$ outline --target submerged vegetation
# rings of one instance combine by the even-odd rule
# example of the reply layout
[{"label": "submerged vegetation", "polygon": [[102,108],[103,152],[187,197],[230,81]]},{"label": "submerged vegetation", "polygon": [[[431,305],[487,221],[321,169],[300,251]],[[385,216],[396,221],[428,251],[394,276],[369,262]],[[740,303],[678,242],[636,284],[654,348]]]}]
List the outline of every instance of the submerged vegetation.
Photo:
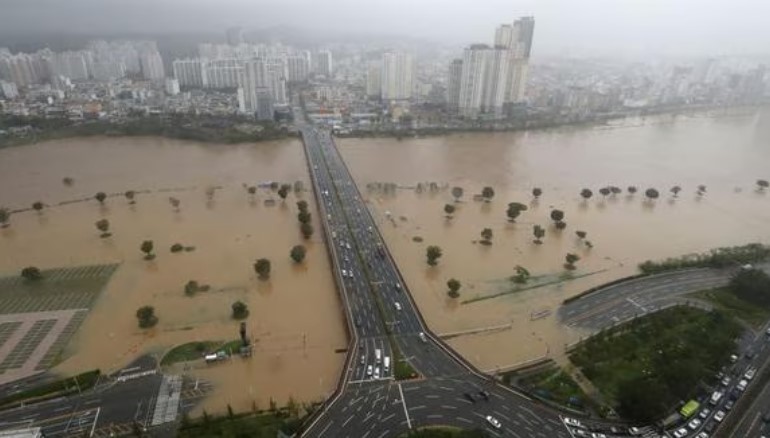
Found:
[{"label": "submerged vegetation", "polygon": [[674,258],[669,258],[662,261],[645,261],[639,265],[640,271],[645,274],[653,274],[678,269],[702,267],[721,268],[759,262],[770,259],[770,246],[764,245],[757,243],[752,243],[747,245],[717,248],[700,254],[692,254]]}]

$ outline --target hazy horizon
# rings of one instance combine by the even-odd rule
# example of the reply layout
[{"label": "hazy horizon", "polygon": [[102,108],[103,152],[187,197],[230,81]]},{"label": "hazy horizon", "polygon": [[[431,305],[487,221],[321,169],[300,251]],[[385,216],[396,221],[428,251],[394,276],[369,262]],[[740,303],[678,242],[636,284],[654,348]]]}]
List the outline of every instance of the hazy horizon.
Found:
[{"label": "hazy horizon", "polygon": [[543,55],[585,53],[604,55],[721,55],[766,54],[770,31],[763,21],[770,13],[770,3],[762,0],[645,0],[521,0],[517,1],[493,0],[391,0],[387,2],[371,2],[351,0],[329,0],[322,2],[307,0],[266,0],[256,3],[245,0],[112,0],[4,0],[0,8],[0,28],[4,34],[22,34],[26,35],[59,33],[84,34],[223,32],[227,27],[240,26],[246,31],[286,26],[316,35],[332,35],[344,39],[345,35],[381,35],[417,38],[450,45],[461,45],[492,40],[495,27],[521,16],[535,16],[536,23],[533,53]]}]

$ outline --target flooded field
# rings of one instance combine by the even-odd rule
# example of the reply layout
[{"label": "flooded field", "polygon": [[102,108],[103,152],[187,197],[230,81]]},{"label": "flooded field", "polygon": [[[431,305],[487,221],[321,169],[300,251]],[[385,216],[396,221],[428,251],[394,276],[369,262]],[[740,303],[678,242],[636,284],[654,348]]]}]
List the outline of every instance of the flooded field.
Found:
[{"label": "flooded field", "polygon": [[[308,251],[305,264],[297,266],[289,258],[290,247],[304,242],[298,228],[295,203],[299,197],[313,204],[312,193],[290,194],[285,203],[270,189],[261,189],[252,197],[242,186],[273,180],[291,183],[298,179],[310,186],[301,145],[295,141],[241,145],[211,145],[152,138],[89,138],[64,140],[0,150],[0,205],[14,209],[27,208],[38,200],[52,206],[39,213],[31,211],[11,215],[11,226],[0,231],[0,272],[13,274],[30,265],[46,268],[106,263],[121,263],[104,292],[97,299],[55,370],[67,373],[98,367],[107,372],[117,371],[141,353],[161,354],[176,344],[200,340],[230,340],[238,338],[238,323],[230,318],[232,302],[242,300],[249,306],[248,333],[256,342],[254,357],[248,360],[234,360],[209,367],[195,365],[187,372],[213,382],[216,392],[204,402],[203,409],[222,412],[229,403],[235,410],[250,410],[253,402],[265,408],[271,397],[281,404],[291,396],[300,401],[317,400],[332,391],[345,358],[334,350],[347,346],[340,308],[316,217],[313,223],[316,233],[306,244]],[[138,329],[135,311],[142,305],[154,306],[160,323],[148,332]],[[273,262],[270,281],[258,281],[252,267],[255,260],[264,256]],[[189,279],[211,286],[211,290],[187,298],[182,290]],[[57,206],[62,201],[91,197],[100,190],[110,194],[103,207],[94,200]],[[143,240],[153,240],[157,257],[152,261],[143,260],[139,247]],[[101,239],[94,223],[102,218],[109,220],[112,237]],[[196,247],[194,251],[173,254],[168,250],[173,243]],[[135,206],[120,194],[128,190],[138,190]],[[168,197],[180,200],[179,212],[170,205]],[[219,186],[209,201],[205,188]],[[61,183],[66,176],[74,179],[72,186]],[[274,207],[263,204],[269,198],[276,199]]]},{"label": "flooded field", "polygon": [[[485,327],[498,328],[486,333],[455,336],[449,342],[482,369],[493,370],[547,355],[557,357],[566,345],[584,334],[559,326],[554,312],[564,298],[607,281],[635,273],[638,262],[755,241],[770,242],[770,193],[755,192],[756,178],[770,179],[770,113],[736,113],[627,120],[607,126],[570,128],[524,133],[469,134],[398,141],[394,139],[349,139],[337,141],[345,159],[370,203],[370,207],[420,307],[434,332],[451,335]],[[421,180],[465,188],[452,219],[445,218],[444,205],[454,201],[449,189],[418,194],[412,188]],[[537,282],[551,285],[516,292],[510,279],[517,264],[528,269]],[[393,182],[402,187],[394,196],[363,189],[369,182]],[[425,264],[425,250],[428,245],[440,245],[444,254],[434,269]],[[506,218],[507,203],[517,201],[530,206],[512,225]],[[462,283],[459,300],[448,299],[446,281],[454,277]],[[552,208],[564,211],[567,228],[559,232],[549,216]],[[566,253],[580,255],[576,270],[564,280]],[[472,199],[485,186],[492,186],[496,192],[490,204]],[[623,188],[622,194],[604,198],[597,190],[610,184]],[[533,244],[533,224],[542,225],[546,231],[542,246]],[[493,230],[492,246],[478,245],[483,227]],[[644,191],[654,186],[661,194],[654,202],[645,201]],[[576,229],[585,231],[594,248],[589,248],[575,234]],[[584,187],[593,190],[593,197],[584,202],[579,193]],[[534,203],[531,189],[540,186],[544,194]],[[674,184],[683,187],[676,199],[668,191]],[[635,195],[628,195],[625,188],[633,184],[640,189]],[[704,196],[695,195],[699,184],[708,186]]]}]

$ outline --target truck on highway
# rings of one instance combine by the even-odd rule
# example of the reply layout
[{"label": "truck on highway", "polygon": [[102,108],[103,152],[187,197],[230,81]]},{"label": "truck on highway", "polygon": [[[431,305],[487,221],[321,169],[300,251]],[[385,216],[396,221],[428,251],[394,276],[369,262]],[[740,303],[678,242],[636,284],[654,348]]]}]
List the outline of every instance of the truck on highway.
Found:
[{"label": "truck on highway", "polygon": [[375,356],[376,364],[380,364],[382,359],[382,352],[380,349],[376,349],[375,352]]}]

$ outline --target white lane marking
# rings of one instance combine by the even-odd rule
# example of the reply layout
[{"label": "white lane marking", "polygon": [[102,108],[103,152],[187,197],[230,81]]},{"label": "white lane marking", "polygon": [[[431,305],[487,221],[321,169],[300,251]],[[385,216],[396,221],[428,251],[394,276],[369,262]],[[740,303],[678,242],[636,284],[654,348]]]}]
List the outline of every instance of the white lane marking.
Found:
[{"label": "white lane marking", "polygon": [[401,384],[400,382],[398,385],[401,400],[404,411],[404,413],[406,417],[407,425],[409,429],[412,429],[411,422],[409,416],[408,410],[405,402],[404,395]]}]

